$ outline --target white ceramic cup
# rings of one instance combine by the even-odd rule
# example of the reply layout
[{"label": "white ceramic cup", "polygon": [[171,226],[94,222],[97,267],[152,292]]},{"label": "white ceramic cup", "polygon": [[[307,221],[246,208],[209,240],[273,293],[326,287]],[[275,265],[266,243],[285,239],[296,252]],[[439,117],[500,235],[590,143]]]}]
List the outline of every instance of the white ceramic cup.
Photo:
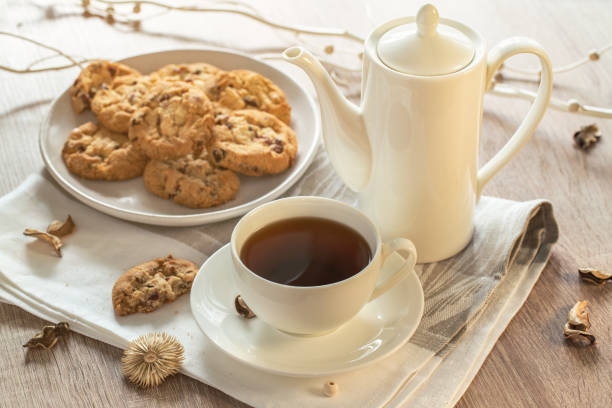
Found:
[{"label": "white ceramic cup", "polygon": [[[366,303],[375,299],[396,285],[413,270],[417,257],[416,249],[410,240],[403,238],[397,238],[383,244],[377,227],[367,216],[360,211],[348,205],[335,200],[318,197],[294,197],[277,200],[263,205],[245,215],[234,228],[231,238],[231,250],[234,267],[233,275],[242,298],[258,317],[273,327],[285,332],[298,335],[322,335],[334,330],[357,314]],[[359,233],[369,245],[372,255],[372,260],[363,270],[347,279],[326,285],[303,287],[292,286],[276,283],[259,276],[245,266],[240,257],[243,245],[253,233],[274,222],[297,217],[315,217],[328,219],[347,225]],[[384,264],[386,277],[379,282],[379,272]]]}]

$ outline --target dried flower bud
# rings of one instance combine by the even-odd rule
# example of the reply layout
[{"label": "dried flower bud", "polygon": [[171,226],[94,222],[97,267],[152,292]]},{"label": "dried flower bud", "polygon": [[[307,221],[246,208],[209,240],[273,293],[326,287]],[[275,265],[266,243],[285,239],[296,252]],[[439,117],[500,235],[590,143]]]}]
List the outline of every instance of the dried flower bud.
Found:
[{"label": "dried flower bud", "polygon": [[596,284],[601,285],[605,284],[607,280],[612,279],[612,273],[605,273],[599,270],[591,268],[579,268],[578,271],[581,278],[585,281]]},{"label": "dried flower bud", "polygon": [[81,2],[83,7],[88,7],[90,4],[90,0],[82,0],[82,2]]},{"label": "dried flower bud", "polygon": [[254,313],[248,306],[245,302],[240,295],[237,295],[234,302],[237,313],[241,316],[246,319],[251,319],[257,316]]},{"label": "dried flower bud", "polygon": [[499,82],[503,81],[504,77],[503,78],[503,73],[501,71],[497,71],[494,76],[494,79]]},{"label": "dried flower bud", "polygon": [[592,61],[596,61],[600,59],[600,55],[598,51],[596,50],[591,50],[588,55],[590,60]]},{"label": "dried flower bud", "polygon": [[581,104],[576,100],[574,99],[572,99],[568,101],[568,111],[571,112],[576,112],[581,108]]},{"label": "dried flower bud", "polygon": [[328,397],[332,397],[336,395],[338,391],[338,384],[333,381],[329,381],[324,384],[323,389],[323,393]]},{"label": "dried flower bud", "polygon": [[137,14],[140,13],[141,9],[141,4],[140,2],[136,2],[134,5],[133,9],[133,13]]},{"label": "dried flower bud", "polygon": [[332,45],[328,45],[324,48],[324,52],[327,54],[332,54],[334,51],[334,46]]},{"label": "dried flower bud", "polygon": [[595,124],[591,124],[586,126],[582,126],[579,131],[575,132],[573,136],[575,144],[581,149],[586,150],[594,144],[599,141],[602,135],[597,125]]}]

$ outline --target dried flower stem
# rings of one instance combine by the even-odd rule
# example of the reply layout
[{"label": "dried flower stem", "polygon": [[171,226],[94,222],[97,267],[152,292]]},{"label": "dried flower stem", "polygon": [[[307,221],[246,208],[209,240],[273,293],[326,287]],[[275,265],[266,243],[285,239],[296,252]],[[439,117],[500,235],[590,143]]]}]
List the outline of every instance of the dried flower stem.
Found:
[{"label": "dried flower stem", "polygon": [[[607,118],[612,118],[612,109],[590,105],[584,105],[574,99],[571,99],[566,101],[556,98],[551,98],[549,106],[554,109],[571,113],[577,113],[588,116]],[[536,92],[531,91],[504,84],[494,83],[492,87],[489,90],[490,93],[501,96],[523,99],[534,101],[536,96]]]},{"label": "dried flower stem", "polygon": [[[98,2],[109,5],[116,5],[140,3],[142,5],[150,5],[162,8],[168,10],[194,12],[228,13],[241,15],[274,28],[292,32],[295,34],[301,33],[316,36],[341,37],[358,42],[362,43],[365,39],[344,29],[334,28],[324,28],[283,24],[268,19],[250,10],[248,11],[236,8],[216,7],[177,6],[175,6],[155,1],[146,0],[142,1],[124,0],[97,0]],[[225,3],[243,6],[243,2],[227,2]]]},{"label": "dried flower stem", "polygon": [[[591,50],[587,56],[580,59],[569,64],[553,69],[553,73],[556,74],[568,72],[588,63],[598,61],[603,54],[608,51],[612,49],[612,43],[610,43],[599,49],[595,50]],[[513,72],[528,75],[536,75],[540,74],[541,70],[539,69],[520,69],[515,67],[509,66],[505,64],[503,69]]]},{"label": "dried flower stem", "polygon": [[21,35],[3,31],[0,31],[0,35],[4,35],[26,41],[50,50],[67,59],[73,64],[65,66],[50,67],[37,69],[33,69],[29,67],[25,69],[17,69],[2,65],[0,65],[0,69],[11,72],[16,73],[31,73],[47,71],[58,70],[74,66],[79,66],[82,70],[82,63],[76,60],[69,55],[56,48],[32,39]]}]

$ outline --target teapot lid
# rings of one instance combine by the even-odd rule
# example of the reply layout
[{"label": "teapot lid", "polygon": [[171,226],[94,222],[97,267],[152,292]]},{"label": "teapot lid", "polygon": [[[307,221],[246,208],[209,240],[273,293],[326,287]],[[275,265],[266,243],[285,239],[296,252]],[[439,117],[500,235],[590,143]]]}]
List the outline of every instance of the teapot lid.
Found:
[{"label": "teapot lid", "polygon": [[403,24],[387,31],[378,42],[377,51],[379,58],[390,68],[399,72],[413,75],[430,76],[449,74],[460,70],[471,62],[475,53],[473,44],[465,34],[458,30],[447,25],[438,25],[439,15],[437,10],[432,4],[426,4],[418,10],[415,23]]}]

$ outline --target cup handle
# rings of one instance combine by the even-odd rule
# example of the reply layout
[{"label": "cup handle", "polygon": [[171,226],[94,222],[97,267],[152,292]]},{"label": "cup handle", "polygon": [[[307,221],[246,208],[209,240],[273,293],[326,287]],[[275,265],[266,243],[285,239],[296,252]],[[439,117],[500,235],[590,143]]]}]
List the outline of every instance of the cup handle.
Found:
[{"label": "cup handle", "polygon": [[396,270],[387,278],[382,282],[378,283],[369,300],[372,301],[389,290],[403,280],[414,268],[417,258],[417,252],[413,243],[409,240],[405,238],[397,238],[383,244],[382,251],[382,266],[391,261],[390,257],[394,256],[394,262],[397,263]]},{"label": "cup handle", "polygon": [[536,55],[539,59],[541,67],[541,78],[536,97],[524,120],[514,134],[501,150],[496,153],[478,172],[477,179],[477,199],[479,199],[483,188],[499,170],[508,163],[531,137],[544,114],[550,100],[552,89],[552,70],[550,61],[546,53],[538,43],[530,39],[521,37],[514,37],[502,41],[489,51],[487,63],[486,86],[488,87],[496,71],[505,60],[517,54],[524,53],[530,53]]}]

